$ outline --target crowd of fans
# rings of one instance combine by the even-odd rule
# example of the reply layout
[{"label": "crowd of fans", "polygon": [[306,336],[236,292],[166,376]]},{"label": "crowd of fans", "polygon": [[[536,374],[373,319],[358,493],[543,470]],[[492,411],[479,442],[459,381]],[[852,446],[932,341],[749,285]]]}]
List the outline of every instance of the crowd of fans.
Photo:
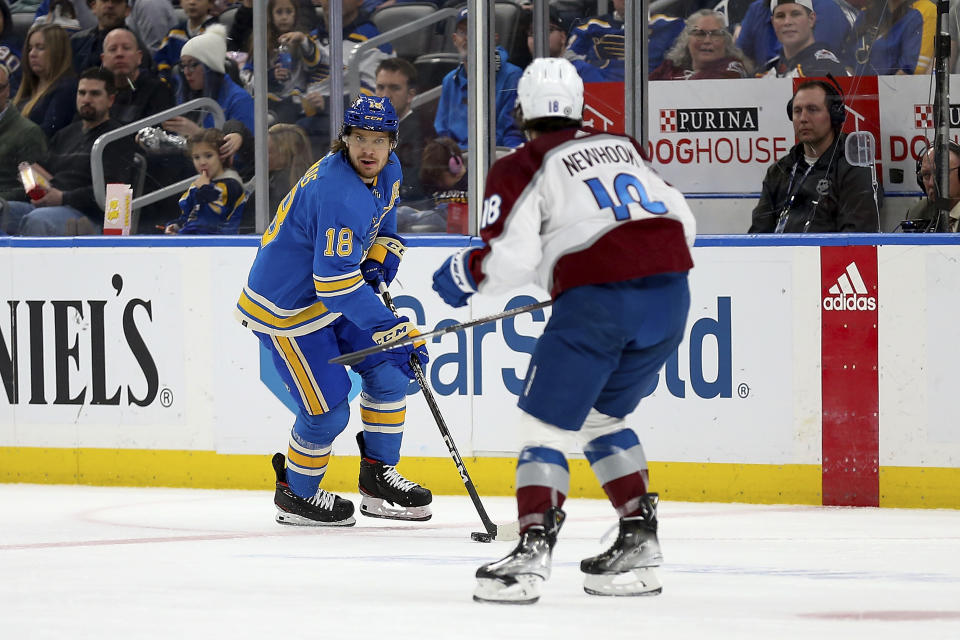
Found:
[{"label": "crowd of fans", "polygon": [[[25,234],[34,229],[57,233],[96,228],[98,213],[85,194],[81,206],[71,207],[91,224],[24,224],[42,208],[58,208],[58,221],[69,202],[31,201],[17,181],[17,169],[23,161],[45,171],[85,152],[90,130],[108,130],[140,120],[197,97],[211,97],[224,109],[226,124],[212,135],[212,116],[188,114],[164,120],[163,129],[182,144],[163,149],[119,145],[112,155],[140,153],[146,157],[148,185],[155,186],[198,175],[180,204],[201,186],[209,197],[220,173],[252,189],[254,112],[253,101],[252,0],[178,0],[17,0],[12,5],[0,0],[0,206],[3,216],[0,233]],[[649,21],[647,65],[653,80],[920,74],[931,72],[936,9],[932,0],[725,0],[658,0]],[[439,231],[459,229],[459,208],[466,200],[468,14],[464,7],[450,20],[430,28],[439,50],[448,53],[438,101],[412,110],[413,97],[429,86],[415,58],[397,56],[389,43],[366,51],[354,60],[356,46],[378,35],[375,13],[409,0],[342,0],[344,62],[358,71],[362,92],[389,96],[401,118],[399,154],[404,172],[401,224],[411,229]],[[329,149],[329,73],[328,0],[269,0],[267,43],[271,208],[300,173]],[[609,0],[607,13],[599,16],[597,0],[552,0],[549,11],[548,55],[570,59],[586,83],[624,80],[624,0]],[[530,3],[516,0],[522,19],[509,42],[499,41],[495,55],[497,146],[514,148],[523,141],[512,114],[518,80],[533,51]],[[141,210],[138,232],[253,232],[253,199],[239,197],[232,182],[222,188],[235,203],[227,224],[169,223],[177,213],[176,197]],[[94,123],[81,113],[80,79],[110,76],[104,88],[105,118]],[[200,172],[190,149],[216,145],[219,165]],[[953,0],[950,24],[953,37],[952,65],[956,65],[958,0]],[[13,14],[33,16],[26,34],[15,31]],[[111,177],[128,183],[131,163],[124,159]],[[439,8],[464,6],[463,0],[433,3]],[[70,129],[72,146],[65,151],[63,133]],[[64,177],[50,171],[54,186]]]}]

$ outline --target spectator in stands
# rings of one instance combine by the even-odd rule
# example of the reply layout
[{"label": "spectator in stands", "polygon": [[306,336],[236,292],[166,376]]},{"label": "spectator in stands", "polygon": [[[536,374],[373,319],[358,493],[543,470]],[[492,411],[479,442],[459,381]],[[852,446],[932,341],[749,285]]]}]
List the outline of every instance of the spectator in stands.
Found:
[{"label": "spectator in stands", "polygon": [[416,94],[417,74],[416,68],[409,62],[401,58],[387,58],[378,65],[376,76],[376,95],[389,98],[399,118],[398,142],[394,150],[400,160],[403,176],[400,194],[403,202],[407,203],[424,197],[419,178],[420,164],[425,142],[435,136],[432,126],[411,110],[411,102]]},{"label": "spectator in stands", "polygon": [[[764,68],[767,62],[780,54],[781,47],[772,24],[772,13],[771,0],[754,0],[743,19],[736,41],[737,46],[752,60],[754,68]],[[815,41],[823,43],[825,47],[833,51],[842,51],[845,40],[850,32],[852,24],[835,0],[812,0],[812,7],[817,16],[814,32]]]},{"label": "spectator in stands", "polygon": [[113,73],[117,92],[111,111],[111,117],[122,124],[128,124],[172,107],[175,103],[172,89],[148,70],[141,68],[142,53],[132,32],[125,28],[118,28],[110,32],[104,40],[104,49],[101,56],[103,68]]},{"label": "spectator in stands", "polygon": [[[233,23],[230,28],[228,40],[228,49],[232,51],[248,51],[252,46],[253,18],[253,0],[241,0],[234,17]],[[294,0],[297,7],[297,22],[294,30],[310,34],[318,25],[318,19],[312,0]]]},{"label": "spectator in stands", "polygon": [[147,48],[143,49],[145,55],[151,58],[159,48],[163,40],[176,23],[176,17],[171,0],[130,0],[131,10],[126,22],[128,27],[137,37],[139,42]]},{"label": "spectator in stands", "polygon": [[782,50],[780,55],[770,60],[757,75],[771,77],[821,77],[847,75],[847,71],[835,53],[824,43],[816,42],[814,36],[814,27],[818,19],[812,7],[812,0],[771,0],[773,10],[772,23]]},{"label": "spectator in stands", "polygon": [[423,149],[419,178],[429,202],[421,205],[419,210],[408,207],[399,207],[397,211],[398,230],[402,232],[444,232],[467,233],[468,178],[465,151],[450,137],[440,137],[427,142]]},{"label": "spectator in stands", "polygon": [[5,66],[0,65],[0,200],[25,200],[25,193],[18,179],[17,165],[21,162],[35,163],[43,160],[47,151],[47,142],[46,137],[37,125],[21,115],[17,109],[10,104],[11,87],[9,74]]},{"label": "spectator in stands", "polygon": [[819,80],[808,80],[801,83],[787,107],[798,142],[785,157],[769,167],[763,182],[760,200],[752,213],[752,224],[748,233],[780,233],[879,232],[879,216],[869,168],[853,166],[847,162],[844,151],[845,135],[840,133],[846,114],[842,95],[832,84]]},{"label": "spectator in stands", "polygon": [[[97,25],[97,18],[93,13],[87,0],[43,0],[36,9],[33,22],[39,21],[45,23],[62,24],[60,20],[71,15],[75,20],[77,29],[73,31],[68,30],[71,34],[77,30],[88,29]],[[69,9],[65,5],[69,5]]]},{"label": "spectator in stands", "polygon": [[306,133],[298,126],[286,123],[278,123],[271,126],[268,131],[269,202],[271,213],[276,211],[280,202],[313,164],[313,158]]},{"label": "spectator in stands", "polygon": [[62,27],[71,36],[82,29],[80,22],[76,14],[75,6],[71,0],[51,0],[49,7],[49,13],[42,18],[37,18],[36,21],[52,24],[56,24]]},{"label": "spectator in stands", "polygon": [[[212,98],[222,107],[226,121],[222,129],[225,135],[225,142],[220,154],[224,159],[235,154],[234,167],[246,180],[253,176],[254,162],[254,145],[252,132],[255,128],[252,96],[226,73],[226,30],[224,25],[212,25],[202,34],[187,41],[181,50],[180,71],[175,96],[177,105],[201,97]],[[163,127],[186,138],[197,135],[203,128],[214,128],[213,115],[207,114],[201,119],[195,116],[177,116],[163,122]]]},{"label": "spectator in stands", "polygon": [[180,59],[182,49],[184,44],[191,38],[204,33],[209,26],[217,23],[217,18],[210,14],[213,4],[212,0],[181,0],[180,6],[186,17],[171,28],[153,57],[160,77],[167,82],[172,82],[172,68]]},{"label": "spectator in stands", "polygon": [[20,84],[22,59],[21,54],[21,43],[16,41],[13,32],[12,16],[6,0],[0,0],[0,66],[6,69],[11,93],[15,94]]},{"label": "spectator in stands", "polygon": [[919,75],[931,73],[934,54],[934,39],[937,29],[937,8],[934,0],[912,0],[911,7],[920,13],[923,21],[920,51],[914,74]]},{"label": "spectator in stands", "polygon": [[[103,213],[94,196],[90,157],[94,142],[102,135],[120,126],[110,118],[109,110],[115,94],[113,74],[98,67],[88,69],[81,74],[76,93],[76,110],[80,118],[57,133],[50,142],[48,156],[41,169],[51,176],[50,187],[42,198],[33,202],[15,201],[8,202],[10,216],[6,231],[12,235],[43,236],[58,236],[90,233],[100,226]],[[133,151],[132,143],[127,138],[111,143],[103,156],[103,169],[106,182],[130,183],[130,169]]]},{"label": "spectator in stands", "polygon": [[179,200],[181,216],[176,220],[167,224],[164,232],[168,235],[183,234],[194,235],[236,234],[239,227],[247,199],[239,174],[230,167],[230,158],[221,161],[219,150],[224,143],[224,136],[219,129],[204,129],[190,138],[187,148],[198,176]]},{"label": "spectator in stands", "polygon": [[[935,165],[935,148],[931,146],[923,152],[917,166],[916,176],[918,184],[926,194],[925,198],[910,208],[905,218],[913,224],[901,223],[901,227],[926,231],[932,225],[935,232],[960,232],[960,144],[949,142],[948,191],[941,199],[938,188]],[[949,211],[947,218],[941,219],[939,213],[941,208]]]},{"label": "spectator in stands", "polygon": [[[77,32],[70,37],[70,45],[72,50],[74,68],[77,73],[90,67],[100,65],[104,39],[109,32],[116,28],[124,27],[126,17],[131,12],[126,0],[92,0],[91,5],[92,10],[97,19],[97,26]],[[149,51],[148,47],[138,40],[139,47],[144,51]],[[152,60],[149,56],[145,59],[148,67],[153,67]]]},{"label": "spectator in stands", "polygon": [[[226,46],[226,33],[223,25],[212,25],[202,34],[187,41],[182,48],[180,62],[180,76],[176,93],[177,105],[198,97],[211,97],[222,107],[226,120],[236,120],[252,132],[254,128],[253,98],[225,72]],[[176,117],[164,122],[164,127],[187,138],[196,134],[204,128],[213,128],[213,117],[208,114],[202,122],[196,122],[186,117]]]},{"label": "spectator in stands", "polygon": [[[571,29],[567,47],[566,57],[572,61],[580,60],[588,63],[599,69],[604,81],[624,81],[625,25],[625,0],[613,0],[614,11],[585,21]],[[662,63],[665,54],[673,44],[685,25],[682,18],[660,14],[650,15],[648,23],[648,71],[653,71]],[[584,73],[578,68],[582,78]]]},{"label": "spectator in stands", "polygon": [[923,32],[923,15],[912,7],[909,0],[872,0],[859,15],[846,42],[843,53],[843,62],[852,69],[854,75],[893,75],[914,74],[922,62],[920,58]]},{"label": "spectator in stands", "polygon": [[701,9],[689,17],[683,30],[659,67],[650,74],[649,80],[733,79],[749,77],[749,62],[745,55],[735,45],[731,34],[725,27],[722,14],[709,9]]},{"label": "spectator in stands", "polygon": [[[268,107],[280,122],[294,123],[305,115],[301,107],[301,102],[311,70],[320,63],[320,49],[316,42],[305,33],[296,30],[298,5],[292,0],[268,0],[267,11],[269,18],[267,30],[268,70]],[[247,65],[252,73],[254,56],[252,46],[248,51]]]},{"label": "spectator in stands", "polygon": [[[566,46],[570,25],[555,8],[549,7],[547,43],[548,57],[566,57]],[[603,73],[598,69],[584,60],[575,58],[571,60],[584,82],[600,82],[604,81]],[[527,36],[527,45],[531,56],[535,58],[534,49],[534,35],[532,21],[532,11],[523,14]]]},{"label": "spectator in stands", "polygon": [[[464,148],[468,146],[467,96],[468,92],[467,65],[468,36],[467,31],[467,9],[463,8],[458,14],[452,42],[459,53],[461,64],[445,76],[442,82],[441,94],[434,123],[434,128],[438,136],[451,138]],[[516,100],[516,90],[522,70],[509,62],[506,50],[497,45],[495,54],[496,116],[496,146],[516,147],[523,143],[524,139],[512,116]]]},{"label": "spectator in stands", "polygon": [[28,61],[23,67],[22,81],[13,102],[21,113],[39,125],[49,139],[58,131],[70,124],[76,114],[77,80],[73,69],[69,41],[66,32],[58,25],[35,24],[28,33],[24,58]]},{"label": "spectator in stands", "polygon": [[[372,95],[374,91],[376,70],[380,61],[393,55],[393,48],[387,44],[366,52],[360,62],[353,60],[354,52],[358,45],[381,34],[377,28],[361,8],[362,0],[342,0],[342,17],[343,64],[359,70],[361,94]],[[324,156],[329,147],[331,139],[327,106],[329,90],[323,92],[312,89],[329,77],[329,36],[326,17],[310,35],[320,50],[320,62],[311,71],[307,93],[303,98],[304,110],[312,113],[296,123],[308,133],[316,157]],[[323,8],[323,15],[328,17],[330,8],[329,0],[317,0]],[[351,96],[343,96],[345,108],[350,104]]]}]

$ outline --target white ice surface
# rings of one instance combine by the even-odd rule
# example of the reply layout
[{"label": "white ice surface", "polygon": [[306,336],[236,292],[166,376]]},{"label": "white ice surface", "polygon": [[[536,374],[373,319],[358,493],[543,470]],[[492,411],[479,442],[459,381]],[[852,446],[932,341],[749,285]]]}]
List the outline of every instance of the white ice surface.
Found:
[{"label": "white ice surface", "polygon": [[[667,563],[658,571],[665,590],[659,597],[601,598],[583,593],[578,561],[603,549],[600,538],[616,520],[605,501],[568,500],[568,518],[554,553],[554,572],[534,606],[479,605],[471,600],[475,567],[510,552],[514,543],[475,544],[468,535],[481,528],[468,497],[436,497],[433,521],[404,523],[358,517],[357,527],[339,529],[286,528],[273,522],[272,493],[263,492],[16,485],[0,485],[0,636],[1,640],[44,638],[114,638],[415,639],[525,638],[595,640],[626,638],[649,640],[723,638],[775,640],[837,638],[916,640],[960,638],[960,511],[826,508],[666,502],[660,507],[660,538]],[[484,503],[495,520],[506,521],[516,512],[512,498],[487,498]]]}]

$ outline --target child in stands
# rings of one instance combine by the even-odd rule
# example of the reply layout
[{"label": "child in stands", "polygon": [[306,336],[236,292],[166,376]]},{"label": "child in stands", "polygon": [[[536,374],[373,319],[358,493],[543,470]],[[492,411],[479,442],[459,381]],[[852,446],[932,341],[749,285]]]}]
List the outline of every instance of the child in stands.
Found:
[{"label": "child in stands", "polygon": [[231,168],[231,157],[221,161],[219,150],[224,142],[224,135],[219,129],[206,129],[190,138],[188,145],[188,152],[199,175],[178,202],[182,213],[178,219],[167,224],[164,230],[165,234],[236,234],[239,227],[247,200],[239,174]]}]

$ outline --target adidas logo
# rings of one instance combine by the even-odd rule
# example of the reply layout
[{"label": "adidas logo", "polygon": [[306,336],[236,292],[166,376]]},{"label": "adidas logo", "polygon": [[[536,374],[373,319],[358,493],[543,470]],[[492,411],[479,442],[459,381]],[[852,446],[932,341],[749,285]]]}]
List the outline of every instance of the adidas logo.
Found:
[{"label": "adidas logo", "polygon": [[854,261],[847,266],[845,271],[828,291],[830,295],[823,298],[822,305],[824,310],[831,311],[860,311],[867,310],[872,311],[876,310],[876,297],[868,296],[869,292]]}]

